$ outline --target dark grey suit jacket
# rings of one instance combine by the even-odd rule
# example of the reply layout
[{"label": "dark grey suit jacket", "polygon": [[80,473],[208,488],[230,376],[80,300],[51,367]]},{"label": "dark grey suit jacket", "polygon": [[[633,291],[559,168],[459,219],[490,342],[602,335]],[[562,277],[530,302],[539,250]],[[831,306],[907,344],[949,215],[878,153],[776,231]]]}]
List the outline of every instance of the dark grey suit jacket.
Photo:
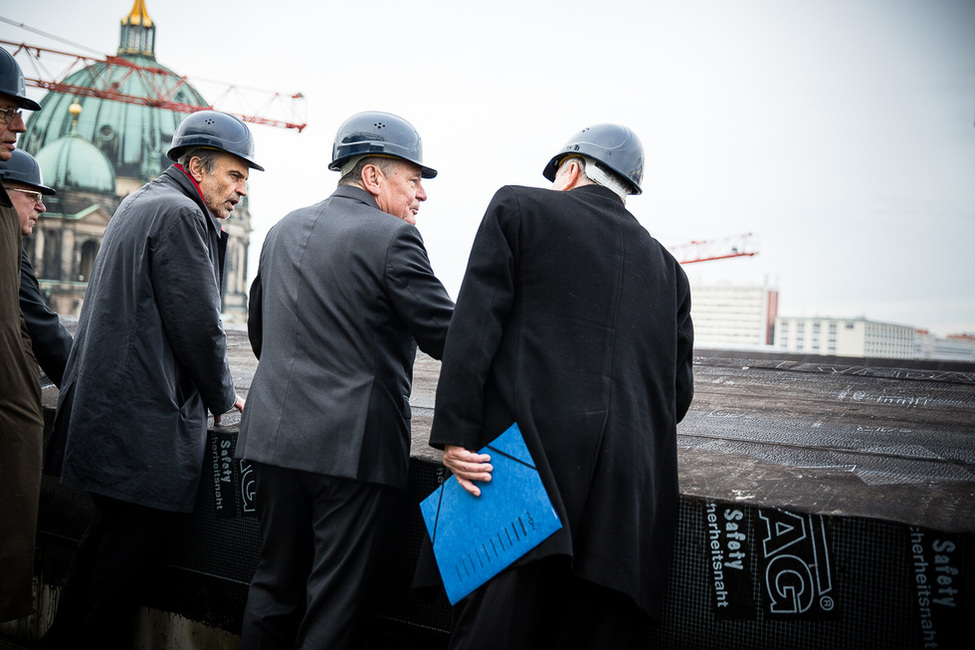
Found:
[{"label": "dark grey suit jacket", "polygon": [[393,486],[405,490],[410,446],[410,394],[416,346],[435,358],[440,359],[454,303],[433,273],[419,231],[411,224],[381,211],[370,194],[356,187],[341,186],[324,202],[292,212],[270,230],[262,250],[258,275],[250,292],[248,331],[259,362],[244,410],[236,456],[272,465]]}]

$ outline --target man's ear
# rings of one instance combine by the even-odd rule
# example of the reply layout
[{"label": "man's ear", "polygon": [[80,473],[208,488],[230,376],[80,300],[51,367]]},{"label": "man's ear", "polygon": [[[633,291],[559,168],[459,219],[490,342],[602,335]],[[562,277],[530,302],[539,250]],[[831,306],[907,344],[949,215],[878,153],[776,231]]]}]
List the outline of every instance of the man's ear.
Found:
[{"label": "man's ear", "polygon": [[189,160],[186,170],[195,181],[199,183],[203,180],[205,173],[205,168],[200,157],[194,156]]},{"label": "man's ear", "polygon": [[575,188],[583,176],[583,171],[582,164],[579,159],[570,160],[570,168],[569,172],[570,176],[570,188]]},{"label": "man's ear", "polygon": [[558,191],[567,191],[575,188],[581,177],[581,167],[578,159],[571,159],[561,167],[557,173],[554,189]]},{"label": "man's ear", "polygon": [[381,180],[383,178],[382,173],[378,166],[374,164],[367,164],[362,168],[360,177],[363,189],[375,196],[379,196]]}]

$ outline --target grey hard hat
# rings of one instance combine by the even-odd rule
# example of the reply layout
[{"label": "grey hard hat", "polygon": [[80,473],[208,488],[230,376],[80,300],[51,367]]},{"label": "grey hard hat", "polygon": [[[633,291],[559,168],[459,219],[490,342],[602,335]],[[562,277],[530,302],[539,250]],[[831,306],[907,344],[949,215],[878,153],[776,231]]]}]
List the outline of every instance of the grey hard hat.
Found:
[{"label": "grey hard hat", "polygon": [[40,167],[36,160],[28,153],[20,149],[14,149],[11,158],[6,161],[0,161],[0,180],[18,181],[36,189],[44,195],[52,195],[56,193],[55,189],[44,185]]},{"label": "grey hard hat", "polygon": [[422,143],[418,132],[409,122],[393,114],[375,111],[368,111],[356,114],[349,118],[339,127],[333,145],[332,160],[327,169],[334,171],[341,171],[343,164],[353,157],[371,155],[397,157],[408,161],[421,167],[421,177],[426,178],[434,178],[438,172],[422,163]]},{"label": "grey hard hat", "polygon": [[26,95],[26,86],[23,73],[19,65],[11,54],[5,49],[0,46],[0,92],[17,100],[21,108],[37,111],[41,110],[41,106]]},{"label": "grey hard hat", "polygon": [[254,142],[253,137],[245,123],[235,116],[214,110],[201,110],[188,115],[176,128],[167,156],[175,162],[186,150],[196,147],[211,148],[225,151],[239,157],[247,162],[251,168],[263,171],[265,169],[254,161]]},{"label": "grey hard hat", "polygon": [[631,185],[633,194],[641,194],[642,190],[640,185],[642,181],[644,157],[642,144],[634,132],[625,126],[613,124],[600,124],[586,127],[569,139],[560,152],[551,159],[543,170],[544,177],[550,181],[554,181],[559,165],[564,158],[574,155],[586,156],[602,164],[617,174]]}]

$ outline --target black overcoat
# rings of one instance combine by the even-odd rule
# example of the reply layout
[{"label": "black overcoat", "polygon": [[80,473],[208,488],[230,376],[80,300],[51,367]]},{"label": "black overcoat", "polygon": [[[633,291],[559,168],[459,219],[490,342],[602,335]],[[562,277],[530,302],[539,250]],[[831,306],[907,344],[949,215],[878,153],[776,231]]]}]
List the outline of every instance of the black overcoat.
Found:
[{"label": "black overcoat", "polygon": [[206,207],[196,184],[182,168],[174,164],[154,180],[123,199],[110,222],[95,260],[60,392],[47,466],[49,471],[59,470],[59,443],[64,442],[62,480],[67,485],[124,501],[168,511],[191,512],[195,503],[206,444],[207,411],[220,414],[231,410],[236,398],[221,318],[221,269],[227,234]]},{"label": "black overcoat", "polygon": [[676,260],[643,228],[612,191],[591,184],[565,192],[508,185],[496,193],[478,229],[448,335],[438,387],[431,445],[457,444],[476,451],[516,421],[520,426],[564,527],[521,561],[553,554],[569,554],[575,575],[630,596],[646,613],[658,617],[672,555],[679,499],[675,425],[684,417],[692,397],[692,329],[688,280]]},{"label": "black overcoat", "polygon": [[62,382],[65,367],[73,339],[71,334],[65,327],[57,313],[50,309],[40,290],[39,284],[26,251],[21,249],[21,281],[19,295],[19,300],[34,354],[41,368],[52,382],[59,388]]}]

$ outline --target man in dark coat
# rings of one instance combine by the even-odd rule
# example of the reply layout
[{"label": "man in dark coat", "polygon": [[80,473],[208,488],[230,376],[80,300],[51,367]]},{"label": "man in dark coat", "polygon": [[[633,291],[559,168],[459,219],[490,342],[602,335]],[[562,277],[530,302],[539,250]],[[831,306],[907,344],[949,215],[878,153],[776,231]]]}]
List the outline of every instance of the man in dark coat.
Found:
[{"label": "man in dark coat", "polygon": [[169,158],[179,162],[123,200],[110,222],[95,261],[60,394],[53,435],[65,441],[61,482],[90,492],[95,508],[93,520],[80,542],[70,580],[63,591],[53,629],[45,639],[45,647],[131,647],[139,584],[143,582],[146,565],[164,555],[169,535],[193,507],[203,464],[209,410],[218,424],[220,415],[245,403],[235,392],[226,352],[226,339],[220,318],[222,261],[227,235],[219,224],[245,195],[249,168],[263,169],[253,161],[253,139],[245,124],[235,117],[214,111],[201,111],[187,116],[174,132]]},{"label": "man in dark coat", "polygon": [[260,559],[250,587],[243,622],[241,648],[348,648],[362,638],[364,617],[406,488],[410,445],[410,393],[416,346],[435,358],[441,357],[453,304],[441,283],[433,274],[415,216],[426,195],[421,179],[435,177],[436,171],[423,165],[420,137],[410,123],[389,113],[367,112],[352,116],[338,129],[330,169],[342,172],[338,188],[323,202],[291,212],[269,231],[262,249],[258,274],[250,293],[248,331],[259,362],[242,419],[236,455],[252,462],[256,484],[256,505],[262,537]]},{"label": "man in dark coat", "polygon": [[[20,304],[35,357],[47,376],[56,386],[60,387],[72,342],[72,337],[57,314],[51,310],[43,296],[26,250],[21,248],[21,263]],[[0,179],[11,196],[20,218],[21,232],[24,237],[31,235],[37,220],[46,210],[42,196],[55,194],[55,189],[44,185],[40,168],[34,157],[22,150],[15,150],[10,160],[0,162]]]},{"label": "man in dark coat", "polygon": [[[25,616],[33,612],[32,595],[34,548],[40,490],[43,436],[43,427],[38,366],[33,354],[19,302],[20,270],[20,252],[22,248],[22,226],[12,195],[0,187],[0,622]],[[17,135],[26,131],[21,109],[40,110],[40,105],[27,97],[23,73],[11,54],[0,47],[0,161],[9,161],[15,149]]]},{"label": "man in dark coat", "polygon": [[460,603],[451,648],[643,648],[648,619],[659,614],[672,555],[679,499],[675,427],[685,414],[692,398],[692,329],[688,280],[676,260],[624,208],[626,195],[640,193],[644,153],[637,137],[625,126],[602,124],[581,131],[550,162],[544,172],[558,191],[510,186],[497,191],[477,232],[447,339],[437,393],[431,445],[445,450],[444,461],[470,493],[479,495],[478,481],[491,480],[490,456],[475,453],[516,421],[564,527]]},{"label": "man in dark coat", "polygon": [[41,368],[55,386],[60,387],[73,339],[71,334],[64,325],[58,314],[51,309],[40,290],[39,284],[26,251],[22,248],[21,257],[21,275],[20,302],[34,354]]}]

